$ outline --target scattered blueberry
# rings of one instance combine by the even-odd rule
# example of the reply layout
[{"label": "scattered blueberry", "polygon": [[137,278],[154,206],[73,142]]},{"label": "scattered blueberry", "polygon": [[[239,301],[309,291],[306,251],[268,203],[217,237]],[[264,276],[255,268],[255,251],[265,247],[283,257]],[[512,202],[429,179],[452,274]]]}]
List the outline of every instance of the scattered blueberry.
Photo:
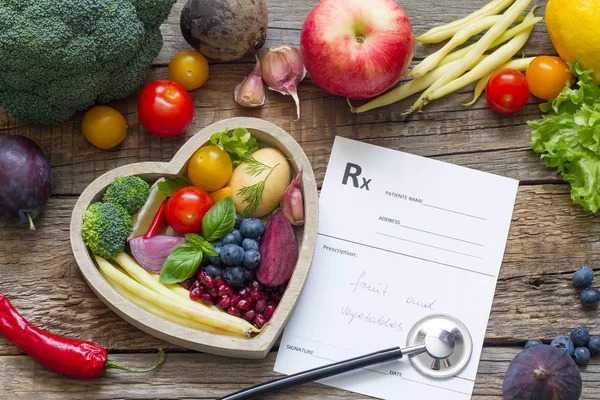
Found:
[{"label": "scattered blueberry", "polygon": [[217,248],[215,247],[222,247],[223,245],[222,239],[218,239],[212,242],[210,242],[213,246],[213,247]]},{"label": "scattered blueberry", "polygon": [[573,356],[575,361],[578,365],[586,365],[589,363],[591,354],[590,353],[589,349],[586,347],[577,347],[574,352]]},{"label": "scattered blueberry", "polygon": [[236,213],[235,220],[234,230],[235,229],[239,229],[241,224],[243,220],[242,216],[241,215]]},{"label": "scattered blueberry", "polygon": [[570,337],[573,343],[576,347],[581,347],[586,346],[590,338],[590,335],[587,329],[583,327],[579,327],[574,329],[571,333]]},{"label": "scattered blueberry", "polygon": [[208,258],[211,264],[212,264],[215,266],[219,266],[219,268],[223,264],[221,259],[220,256],[221,247],[219,246],[220,247],[215,247],[215,249],[217,252],[217,256],[209,256]]},{"label": "scattered blueberry", "polygon": [[594,276],[594,271],[588,266],[583,266],[574,273],[572,278],[573,284],[576,288],[582,289],[590,286],[593,280]]},{"label": "scattered blueberry", "polygon": [[244,250],[240,246],[233,244],[229,244],[223,246],[220,251],[220,257],[223,263],[227,265],[232,266],[240,264],[243,260],[244,254]]},{"label": "scattered blueberry", "polygon": [[244,278],[246,282],[254,280],[256,275],[254,270],[246,269],[244,269]]},{"label": "scattered blueberry", "polygon": [[223,270],[221,267],[213,265],[214,264],[209,264],[204,269],[207,274],[213,277],[223,276]]},{"label": "scattered blueberry", "polygon": [[582,291],[580,295],[580,299],[583,304],[587,306],[593,306],[597,305],[600,301],[600,292],[598,289],[592,288],[587,288]]},{"label": "scattered blueberry", "polygon": [[259,266],[260,260],[260,255],[258,251],[256,250],[247,250],[244,255],[243,263],[243,267],[247,269],[254,269]]},{"label": "scattered blueberry", "polygon": [[245,251],[250,250],[258,250],[259,248],[258,242],[256,240],[248,238],[245,238],[242,242],[242,246]]},{"label": "scattered blueberry", "polygon": [[232,232],[223,237],[223,245],[232,244],[238,245],[238,246],[242,244],[242,236],[239,230],[234,229]]},{"label": "scattered blueberry", "polygon": [[526,349],[527,349],[539,346],[544,344],[539,340],[537,339],[532,339],[528,341],[527,342],[524,347]]},{"label": "scattered blueberry", "polygon": [[228,285],[236,288],[243,286],[245,281],[244,270],[241,266],[236,266],[234,267],[230,267],[225,270],[224,274],[224,278]]},{"label": "scattered blueberry", "polygon": [[600,336],[591,336],[587,345],[587,346],[590,351],[591,355],[599,355],[600,353]]},{"label": "scattered blueberry", "polygon": [[240,226],[240,232],[243,236],[247,238],[256,239],[262,235],[265,231],[265,227],[264,223],[260,220],[255,218],[249,218],[244,220],[243,220]]},{"label": "scattered blueberry", "polygon": [[551,344],[549,345],[560,349],[564,351],[571,356],[573,356],[575,349],[575,347],[572,341],[568,337],[564,336],[560,336],[552,340]]}]

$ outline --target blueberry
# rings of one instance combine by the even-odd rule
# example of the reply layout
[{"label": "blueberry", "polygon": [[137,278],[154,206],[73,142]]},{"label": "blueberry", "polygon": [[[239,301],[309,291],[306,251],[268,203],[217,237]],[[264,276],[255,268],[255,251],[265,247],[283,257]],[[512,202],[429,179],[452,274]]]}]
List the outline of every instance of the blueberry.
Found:
[{"label": "blueberry", "polygon": [[235,221],[234,229],[239,229],[240,226],[243,220],[242,216],[241,215],[236,213],[235,220]]},{"label": "blueberry", "polygon": [[230,266],[237,265],[241,263],[244,257],[244,250],[240,246],[233,244],[227,244],[222,247],[220,253],[220,257],[223,263]]},{"label": "blueberry", "polygon": [[223,245],[232,244],[238,245],[238,246],[242,244],[242,238],[243,240],[241,233],[237,230],[234,229],[231,233],[227,234],[222,240],[223,240]]},{"label": "blueberry", "polygon": [[600,301],[600,292],[598,289],[592,288],[586,288],[581,292],[580,297],[581,302],[586,306],[593,306],[597,305]]},{"label": "blueberry", "polygon": [[543,344],[540,340],[536,339],[532,339],[532,340],[527,341],[524,347],[526,349],[527,349],[543,345]]},{"label": "blueberry", "polygon": [[589,363],[591,354],[590,353],[589,349],[586,347],[577,347],[574,352],[573,356],[575,361],[578,365],[586,365]]},{"label": "blueberry", "polygon": [[209,264],[204,269],[207,274],[213,277],[223,276],[223,270],[221,267],[213,265],[214,264]]},{"label": "blueberry", "polygon": [[256,275],[254,270],[246,269],[244,269],[244,278],[246,282],[248,282],[254,280]]},{"label": "blueberry", "polygon": [[560,349],[566,352],[568,355],[573,356],[575,349],[575,347],[572,341],[568,337],[564,336],[560,336],[552,340],[553,341],[549,345]]},{"label": "blueberry", "polygon": [[262,235],[265,231],[265,227],[264,223],[260,220],[255,218],[250,218],[243,220],[240,226],[240,233],[246,238],[256,239]]},{"label": "blueberry", "polygon": [[570,337],[572,341],[575,346],[580,347],[586,346],[590,338],[590,335],[587,329],[583,327],[579,327],[574,329],[571,333]]},{"label": "blueberry", "polygon": [[600,336],[591,336],[587,345],[587,346],[590,351],[591,355],[599,355],[600,353]]},{"label": "blueberry", "polygon": [[223,245],[222,239],[217,239],[219,240],[216,240],[212,242],[210,242],[213,246],[214,247],[222,247]]},{"label": "blueberry", "polygon": [[254,269],[259,266],[260,260],[260,255],[258,251],[256,250],[247,250],[244,255],[243,263],[243,267],[247,269]]},{"label": "blueberry", "polygon": [[244,282],[245,282],[244,269],[238,265],[234,267],[230,267],[225,269],[224,276],[225,280],[227,284],[235,288],[243,286]]},{"label": "blueberry", "polygon": [[590,286],[594,277],[594,271],[588,266],[583,266],[574,273],[572,277],[573,285],[577,288],[583,289]]},{"label": "blueberry", "polygon": [[244,238],[246,239],[243,239],[242,246],[245,251],[250,250],[257,250],[258,252],[259,247],[258,243],[256,240],[248,238]]},{"label": "blueberry", "polygon": [[215,266],[222,266],[223,263],[220,257],[221,247],[215,247],[216,253],[217,251],[217,256],[209,256],[208,258],[211,264],[212,264]]}]

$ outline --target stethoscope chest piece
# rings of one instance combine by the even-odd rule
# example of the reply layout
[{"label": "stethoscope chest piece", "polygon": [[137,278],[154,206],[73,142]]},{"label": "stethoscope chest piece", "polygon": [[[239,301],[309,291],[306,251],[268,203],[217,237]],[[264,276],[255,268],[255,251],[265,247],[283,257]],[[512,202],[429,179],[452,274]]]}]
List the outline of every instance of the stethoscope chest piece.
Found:
[{"label": "stethoscope chest piece", "polygon": [[472,354],[473,346],[471,335],[465,325],[457,319],[451,316],[443,314],[434,314],[425,317],[415,323],[407,335],[407,347],[422,345],[427,345],[428,351],[410,357],[410,362],[419,372],[426,376],[438,379],[449,378],[458,374],[466,367]]}]

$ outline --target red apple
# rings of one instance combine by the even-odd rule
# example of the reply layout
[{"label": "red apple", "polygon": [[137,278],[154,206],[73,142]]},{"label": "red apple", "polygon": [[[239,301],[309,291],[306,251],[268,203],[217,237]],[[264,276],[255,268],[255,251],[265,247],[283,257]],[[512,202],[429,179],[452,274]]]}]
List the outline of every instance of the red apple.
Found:
[{"label": "red apple", "polygon": [[329,93],[355,99],[364,99],[378,95],[398,82],[407,69],[412,59],[414,48],[414,38],[411,24],[402,8],[393,0],[321,0],[309,14],[302,27],[300,46],[303,62],[310,76],[315,83]]}]

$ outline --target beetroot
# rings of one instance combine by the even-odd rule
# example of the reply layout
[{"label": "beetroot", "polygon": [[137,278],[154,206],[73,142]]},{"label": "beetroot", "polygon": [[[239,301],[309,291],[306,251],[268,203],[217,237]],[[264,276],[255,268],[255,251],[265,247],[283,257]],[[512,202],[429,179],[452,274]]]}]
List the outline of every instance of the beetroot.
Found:
[{"label": "beetroot", "polygon": [[578,400],[582,391],[582,379],[578,368],[570,356],[562,350],[548,345],[543,345],[523,350],[513,359],[505,375],[503,386],[503,400]]},{"label": "beetroot", "polygon": [[278,210],[271,218],[267,224],[259,246],[261,261],[256,273],[257,279],[263,284],[267,286],[279,286],[288,280],[292,275],[298,259],[298,247],[294,231],[292,226],[281,210]]}]

